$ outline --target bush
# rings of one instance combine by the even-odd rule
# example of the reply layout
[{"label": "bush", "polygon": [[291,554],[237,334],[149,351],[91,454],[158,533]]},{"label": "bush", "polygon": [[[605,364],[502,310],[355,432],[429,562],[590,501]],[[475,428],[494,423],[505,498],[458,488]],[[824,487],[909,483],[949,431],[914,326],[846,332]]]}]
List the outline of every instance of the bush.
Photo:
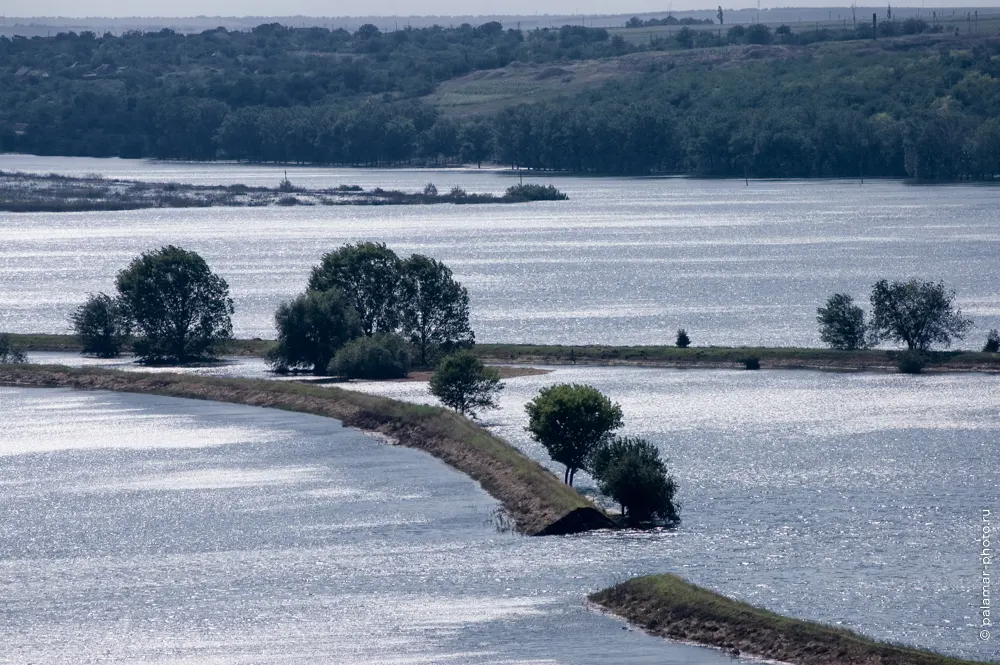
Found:
[{"label": "bush", "polygon": [[397,335],[381,334],[373,337],[361,337],[348,342],[335,355],[327,370],[328,374],[340,376],[349,379],[364,379],[377,380],[403,378],[407,376],[410,365],[410,355],[405,341]]},{"label": "bush", "polygon": [[687,334],[685,329],[682,328],[677,331],[676,340],[676,346],[680,348],[685,348],[689,347],[691,342],[689,337]]},{"label": "bush", "polygon": [[424,196],[429,197],[434,197],[438,196],[438,190],[436,186],[432,183],[428,183],[425,187],[423,191]]},{"label": "bush", "polygon": [[138,336],[134,346],[136,354],[146,362],[169,360],[183,362],[211,353],[216,343],[232,337],[231,315],[234,310],[226,281],[212,272],[203,258],[196,253],[173,246],[167,246],[158,250],[143,254],[118,274],[116,281],[120,304]]},{"label": "bush", "polygon": [[748,357],[743,360],[744,365],[746,370],[760,370],[760,361],[758,357],[752,357]]},{"label": "bush", "polygon": [[909,374],[920,374],[927,365],[927,358],[921,353],[917,351],[912,351],[908,350],[900,354],[897,365],[900,373]]},{"label": "bush", "polygon": [[611,433],[622,425],[622,408],[592,386],[575,384],[561,384],[543,388],[539,393],[526,407],[529,418],[528,430],[534,440],[544,446],[553,460],[565,466],[564,482],[572,486],[575,473],[578,469],[587,468],[587,462],[601,444]]},{"label": "bush", "polygon": [[86,301],[75,310],[71,317],[74,330],[82,345],[82,353],[95,355],[102,358],[118,357],[129,336],[129,324],[118,301],[103,293],[95,295],[91,294]]},{"label": "bush", "polygon": [[520,184],[507,189],[503,197],[506,201],[546,201],[567,200],[568,196],[551,185],[546,186],[535,184]]},{"label": "bush", "polygon": [[0,334],[0,364],[23,364],[27,362],[27,354],[13,342],[8,334]]},{"label": "bush", "polygon": [[430,392],[446,406],[454,409],[465,415],[475,416],[476,410],[499,408],[495,400],[496,396],[503,388],[498,369],[486,367],[475,355],[468,351],[462,351],[445,357],[441,360],[430,381]]},{"label": "bush", "polygon": [[820,325],[820,336],[822,341],[832,348],[844,350],[855,350],[867,347],[867,328],[864,312],[859,306],[855,305],[852,296],[845,294],[835,294],[827,300],[825,307],[817,308],[817,321]]},{"label": "bush", "polygon": [[983,352],[992,353],[1000,352],[1000,332],[996,329],[991,329],[988,334],[983,348]]},{"label": "bush", "polygon": [[267,362],[275,371],[304,370],[320,373],[326,370],[337,351],[349,341],[359,336],[362,332],[357,313],[346,299],[340,289],[332,288],[325,291],[307,291],[291,301],[280,305],[275,314],[275,322],[278,333],[278,344],[267,354]]},{"label": "bush", "polygon": [[631,437],[615,438],[604,442],[593,456],[590,469],[602,493],[620,504],[623,516],[632,524],[639,524],[658,519],[672,524],[680,521],[674,501],[676,487],[673,478],[668,475],[665,463],[660,457],[658,448],[645,439]]}]

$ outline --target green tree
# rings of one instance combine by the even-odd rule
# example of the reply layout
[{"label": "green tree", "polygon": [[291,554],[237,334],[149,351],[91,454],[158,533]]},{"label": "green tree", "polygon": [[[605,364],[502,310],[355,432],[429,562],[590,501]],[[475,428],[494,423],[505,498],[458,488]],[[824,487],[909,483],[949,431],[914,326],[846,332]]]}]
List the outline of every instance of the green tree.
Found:
[{"label": "green tree", "polygon": [[27,362],[27,355],[20,347],[15,344],[8,334],[0,334],[0,364],[22,364]]},{"label": "green tree", "polygon": [[226,280],[212,272],[203,258],[196,253],[170,245],[141,255],[117,275],[116,284],[120,302],[137,336],[134,346],[137,356],[147,362],[170,360],[183,363],[211,352],[215,344],[232,336],[231,316],[234,310]]},{"label": "green tree", "polygon": [[996,353],[1000,352],[1000,331],[994,328],[989,331],[983,348],[983,352],[990,353]]},{"label": "green tree", "polygon": [[410,365],[410,354],[405,341],[400,336],[392,334],[380,334],[372,337],[362,336],[347,343],[337,351],[328,369],[328,374],[340,376],[349,379],[364,379],[377,380],[403,378],[407,376]]},{"label": "green tree", "polygon": [[414,254],[402,263],[401,295],[402,329],[416,350],[421,365],[427,366],[441,350],[445,352],[474,343],[474,334],[469,325],[469,297],[466,289],[453,278],[452,271],[442,263],[428,257]]},{"label": "green tree", "polygon": [[275,314],[275,322],[278,333],[278,343],[268,354],[267,361],[276,371],[305,370],[318,374],[326,371],[331,360],[346,343],[362,334],[358,315],[339,288],[331,288],[324,291],[309,290],[289,302],[281,304]]},{"label": "green tree", "polygon": [[691,341],[685,329],[682,328],[677,331],[676,339],[675,342],[677,347],[682,348],[686,348],[690,346]]},{"label": "green tree", "polygon": [[922,282],[914,279],[907,282],[891,282],[882,279],[873,286],[870,298],[872,309],[870,328],[873,339],[880,341],[886,340],[905,343],[910,351],[928,351],[932,344],[939,343],[949,347],[953,339],[961,340],[973,324],[971,320],[963,316],[961,310],[955,304],[955,292],[946,290],[942,283]]},{"label": "green tree", "polygon": [[534,399],[525,406],[529,419],[528,430],[534,440],[544,446],[553,460],[565,465],[564,482],[572,486],[576,471],[586,467],[590,457],[610,434],[622,425],[622,409],[593,386],[574,384],[559,384],[542,389]]},{"label": "green tree", "polygon": [[104,293],[89,295],[86,301],[75,310],[71,317],[75,333],[82,345],[82,352],[104,358],[118,357],[129,336],[129,323],[118,301]]},{"label": "green tree", "polygon": [[430,380],[430,392],[446,406],[473,417],[479,409],[492,409],[499,408],[496,402],[496,396],[504,387],[497,369],[485,366],[482,361],[469,351],[459,351],[442,358]]},{"label": "green tree", "polygon": [[825,307],[817,308],[817,321],[820,325],[820,337],[823,342],[834,349],[852,350],[866,348],[867,344],[867,327],[863,310],[854,303],[852,296],[845,294],[835,294],[827,300]]},{"label": "green tree", "polygon": [[309,290],[322,291],[338,287],[351,302],[358,314],[364,334],[371,335],[382,332],[395,332],[399,326],[399,298],[401,270],[401,262],[396,254],[384,244],[369,242],[360,242],[354,245],[346,245],[333,252],[324,255],[319,266],[313,268],[308,285]]},{"label": "green tree", "polygon": [[603,443],[593,455],[590,471],[597,483],[601,493],[619,503],[623,514],[630,523],[637,524],[659,519],[672,523],[680,521],[674,499],[676,488],[673,478],[668,474],[665,461],[661,459],[658,448],[647,440],[635,437],[613,437]]}]

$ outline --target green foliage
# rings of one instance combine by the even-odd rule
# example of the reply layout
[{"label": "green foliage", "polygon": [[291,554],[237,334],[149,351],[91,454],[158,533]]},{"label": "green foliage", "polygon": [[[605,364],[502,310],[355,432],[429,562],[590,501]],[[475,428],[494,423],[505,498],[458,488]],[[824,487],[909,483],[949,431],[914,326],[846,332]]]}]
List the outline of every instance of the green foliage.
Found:
[{"label": "green foliage", "polygon": [[507,200],[522,201],[548,201],[567,200],[568,196],[550,184],[546,186],[535,184],[520,184],[508,188],[505,193],[503,198]]},{"label": "green foliage", "polygon": [[424,188],[423,193],[425,197],[434,197],[438,196],[438,190],[436,186],[432,183],[428,183]]},{"label": "green foliage", "polygon": [[0,364],[23,364],[27,362],[27,354],[17,345],[16,345],[8,334],[0,334]]},{"label": "green foliage", "polygon": [[983,352],[992,353],[1000,352],[1000,332],[996,329],[991,329],[988,333],[983,349]]},{"label": "green foliage", "polygon": [[340,289],[333,287],[324,291],[308,290],[291,301],[281,304],[275,314],[275,322],[278,334],[278,344],[267,353],[267,361],[276,371],[305,370],[319,374],[326,370],[332,358],[346,343],[362,334],[358,315]]},{"label": "green foliage", "polygon": [[116,285],[122,310],[137,334],[134,347],[137,356],[146,362],[173,361],[182,363],[211,353],[216,343],[232,338],[231,314],[234,310],[226,281],[212,272],[202,257],[195,253],[171,245],[141,255],[117,275]]},{"label": "green foliage", "polygon": [[403,378],[407,377],[410,366],[410,353],[405,341],[397,335],[389,334],[381,334],[371,337],[363,336],[350,341],[337,351],[326,373],[350,379],[362,379],[377,380]]},{"label": "green foliage", "polygon": [[348,298],[359,315],[363,334],[370,335],[382,332],[396,332],[400,322],[400,288],[402,265],[398,256],[383,243],[359,242],[354,245],[346,245],[323,256],[320,266],[313,267],[308,286],[310,290],[323,291],[334,288],[340,289]]},{"label": "green foliage", "polygon": [[919,351],[915,350],[907,350],[899,355],[897,366],[901,373],[910,374],[920,374],[927,365],[927,357]]},{"label": "green foliage", "polygon": [[613,437],[601,444],[594,454],[589,469],[601,492],[621,505],[623,514],[630,523],[638,525],[655,519],[671,523],[679,522],[677,507],[674,502],[675,482],[668,474],[665,462],[660,457],[658,448],[647,440],[636,437]]},{"label": "green foliage", "polygon": [[903,342],[910,351],[928,351],[932,344],[939,343],[949,347],[953,339],[961,340],[973,324],[971,320],[964,317],[960,309],[954,304],[955,292],[946,290],[942,283],[924,282],[913,280],[906,282],[891,282],[881,280],[873,286],[870,298],[872,307],[871,333],[873,340]]},{"label": "green foliage", "polygon": [[576,470],[587,467],[587,463],[598,447],[611,433],[622,425],[622,408],[592,386],[576,384],[559,384],[542,389],[534,399],[525,406],[529,419],[528,430],[534,440],[544,446],[553,460],[565,466],[564,481],[571,486]]},{"label": "green foliage", "polygon": [[82,345],[82,353],[95,355],[102,358],[118,357],[129,336],[129,322],[117,300],[103,293],[89,295],[86,301],[75,310],[71,317],[75,333]]},{"label": "green foliage", "polygon": [[677,347],[682,348],[689,348],[691,341],[685,329],[682,328],[677,331],[676,339],[675,343]]},{"label": "green foliage", "polygon": [[402,262],[401,270],[402,274],[400,293],[402,332],[414,346],[421,366],[427,366],[440,354],[474,343],[474,335],[469,323],[469,297],[466,289],[453,278],[452,271],[442,263],[428,257],[415,254]]},{"label": "green foliage", "polygon": [[486,366],[475,355],[467,351],[460,351],[442,358],[430,380],[430,392],[446,406],[466,415],[474,417],[478,410],[499,408],[495,401],[498,394],[503,388],[498,370]]},{"label": "green foliage", "polygon": [[820,339],[831,348],[845,350],[854,350],[866,348],[868,344],[864,311],[854,303],[852,296],[845,294],[834,294],[827,301],[825,307],[817,308],[817,321],[820,325]]}]

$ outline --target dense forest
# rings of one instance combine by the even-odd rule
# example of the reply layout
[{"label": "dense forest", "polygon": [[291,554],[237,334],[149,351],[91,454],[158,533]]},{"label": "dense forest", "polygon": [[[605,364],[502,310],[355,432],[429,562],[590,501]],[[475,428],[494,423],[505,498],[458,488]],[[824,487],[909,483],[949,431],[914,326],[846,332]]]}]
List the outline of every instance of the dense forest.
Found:
[{"label": "dense forest", "polygon": [[[62,34],[49,38],[0,38],[0,150],[41,154],[299,162],[360,165],[492,161],[523,168],[626,174],[669,173],[738,177],[889,176],[942,179],[993,177],[1000,169],[1000,41],[992,37],[939,35],[888,38],[891,34],[934,32],[934,26],[912,21],[880,24],[881,39],[872,42],[870,25],[836,34],[823,30],[799,33],[782,26],[773,31],[765,25],[686,28],[639,45],[604,30],[577,26],[523,32],[493,23],[380,32],[372,25],[355,31],[262,25],[249,32],[209,31],[192,36],[173,33]],[[453,117],[427,101],[441,83],[472,72],[529,64],[562,64],[624,56],[643,65],[581,93]]]}]

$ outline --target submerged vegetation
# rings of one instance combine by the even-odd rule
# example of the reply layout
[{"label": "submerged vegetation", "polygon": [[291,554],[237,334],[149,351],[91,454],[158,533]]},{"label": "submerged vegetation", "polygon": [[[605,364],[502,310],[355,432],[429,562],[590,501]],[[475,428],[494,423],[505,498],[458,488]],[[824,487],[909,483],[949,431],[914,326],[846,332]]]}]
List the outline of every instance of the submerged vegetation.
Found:
[{"label": "submerged vegetation", "polygon": [[254,187],[243,185],[200,185],[108,179],[98,176],[72,177],[53,174],[43,175],[0,171],[0,212],[71,212],[104,211],[157,208],[293,206],[462,204],[513,203],[547,200],[566,200],[567,196],[552,186],[529,184],[510,187],[503,195],[467,193],[457,188],[446,194],[422,192],[414,193],[376,188],[368,192],[356,185],[342,185],[334,188],[310,189],[296,187],[286,177],[276,188]]},{"label": "submerged vegetation", "polygon": [[746,655],[794,665],[869,665],[875,663],[886,665],[976,665],[972,662],[913,648],[876,641],[841,628],[786,617],[709,591],[672,574],[664,574],[635,578],[591,595],[590,600],[601,607],[624,618],[650,633],[670,639],[690,641],[723,649],[733,655]]}]

